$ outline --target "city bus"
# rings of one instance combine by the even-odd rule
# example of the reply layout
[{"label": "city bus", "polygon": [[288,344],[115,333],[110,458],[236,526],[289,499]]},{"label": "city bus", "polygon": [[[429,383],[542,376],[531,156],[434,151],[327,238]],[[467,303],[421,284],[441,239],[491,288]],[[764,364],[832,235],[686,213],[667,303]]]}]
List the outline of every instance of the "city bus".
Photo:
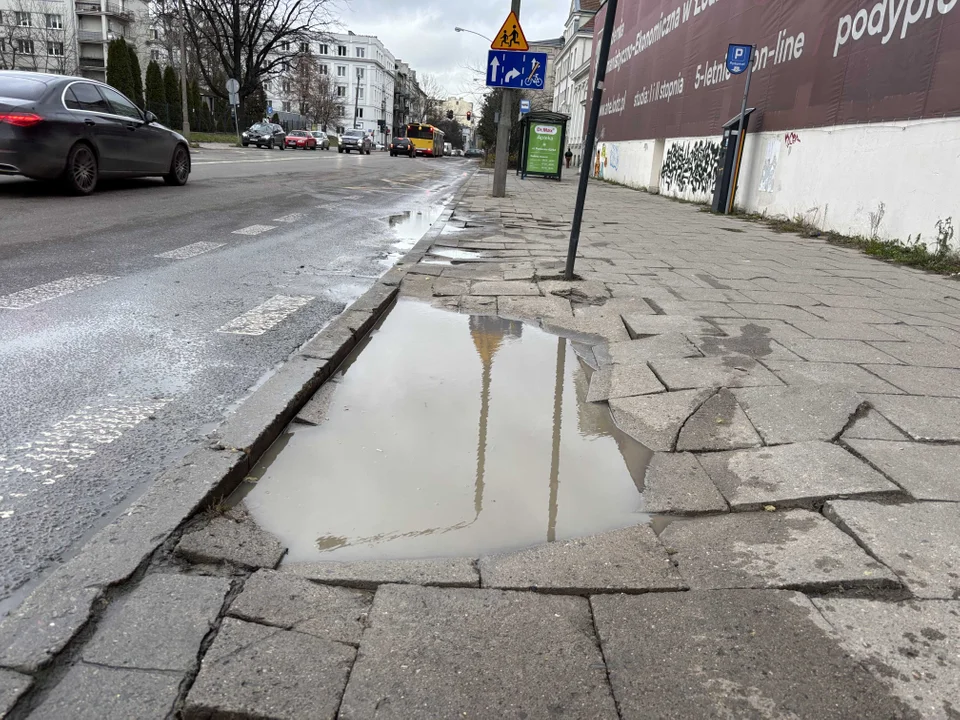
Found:
[{"label": "city bus", "polygon": [[416,154],[431,157],[442,157],[444,145],[444,133],[439,128],[426,124],[413,123],[406,126],[406,136],[409,138],[416,149]]}]

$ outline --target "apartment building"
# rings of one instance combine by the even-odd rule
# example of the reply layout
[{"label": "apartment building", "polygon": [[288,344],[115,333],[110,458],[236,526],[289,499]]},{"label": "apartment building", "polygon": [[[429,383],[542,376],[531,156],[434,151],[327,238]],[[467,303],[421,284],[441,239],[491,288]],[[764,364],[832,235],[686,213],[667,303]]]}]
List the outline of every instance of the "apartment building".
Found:
[{"label": "apartment building", "polygon": [[570,10],[564,31],[564,42],[555,60],[555,84],[552,98],[554,111],[569,115],[571,119],[567,126],[567,144],[574,154],[574,163],[578,165],[581,161],[585,121],[585,117],[592,53],[594,17],[601,4],[601,0],[572,0]]}]

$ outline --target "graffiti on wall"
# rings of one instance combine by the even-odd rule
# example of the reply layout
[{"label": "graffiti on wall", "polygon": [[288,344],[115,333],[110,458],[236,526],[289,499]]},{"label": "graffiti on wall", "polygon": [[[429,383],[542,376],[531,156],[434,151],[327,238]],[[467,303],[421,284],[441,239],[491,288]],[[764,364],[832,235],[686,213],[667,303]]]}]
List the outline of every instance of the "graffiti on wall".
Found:
[{"label": "graffiti on wall", "polygon": [[680,193],[690,192],[699,193],[713,193],[716,177],[721,160],[721,146],[719,142],[708,140],[699,140],[691,143],[675,143],[670,146],[664,157],[660,174],[661,184],[665,190]]},{"label": "graffiti on wall", "polygon": [[784,135],[784,142],[787,148],[791,148],[795,144],[801,143],[800,137],[794,132],[789,132]]}]

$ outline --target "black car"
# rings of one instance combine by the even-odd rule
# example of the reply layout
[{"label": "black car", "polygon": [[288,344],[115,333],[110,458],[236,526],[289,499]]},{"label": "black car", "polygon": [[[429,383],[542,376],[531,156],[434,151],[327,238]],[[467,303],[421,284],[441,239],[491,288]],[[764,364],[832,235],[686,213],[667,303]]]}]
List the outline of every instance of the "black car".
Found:
[{"label": "black car", "polygon": [[285,149],[286,141],[286,133],[280,125],[274,123],[264,122],[255,124],[242,134],[241,144],[244,148],[251,144],[255,144],[258,148],[265,147],[272,150],[277,145],[281,150]]},{"label": "black car", "polygon": [[405,137],[401,137],[392,139],[389,147],[391,156],[396,156],[400,154],[407,155],[413,159],[416,155],[416,149],[411,140]]},{"label": "black car", "polygon": [[0,71],[0,174],[20,175],[39,180],[61,179],[70,191],[84,195],[94,192],[100,177],[161,176],[168,185],[182,186],[187,182],[191,169],[191,159],[187,141],[183,136],[159,124],[153,113],[141,111],[127,98],[109,85],[81,78],[19,71]]}]

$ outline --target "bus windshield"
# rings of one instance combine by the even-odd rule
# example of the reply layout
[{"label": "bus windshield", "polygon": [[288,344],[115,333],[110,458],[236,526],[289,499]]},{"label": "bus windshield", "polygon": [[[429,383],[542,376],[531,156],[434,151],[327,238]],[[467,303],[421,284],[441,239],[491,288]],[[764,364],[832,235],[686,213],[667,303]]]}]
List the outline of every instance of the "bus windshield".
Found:
[{"label": "bus windshield", "polygon": [[407,137],[414,139],[432,139],[434,134],[432,127],[427,126],[409,125],[407,128]]}]

